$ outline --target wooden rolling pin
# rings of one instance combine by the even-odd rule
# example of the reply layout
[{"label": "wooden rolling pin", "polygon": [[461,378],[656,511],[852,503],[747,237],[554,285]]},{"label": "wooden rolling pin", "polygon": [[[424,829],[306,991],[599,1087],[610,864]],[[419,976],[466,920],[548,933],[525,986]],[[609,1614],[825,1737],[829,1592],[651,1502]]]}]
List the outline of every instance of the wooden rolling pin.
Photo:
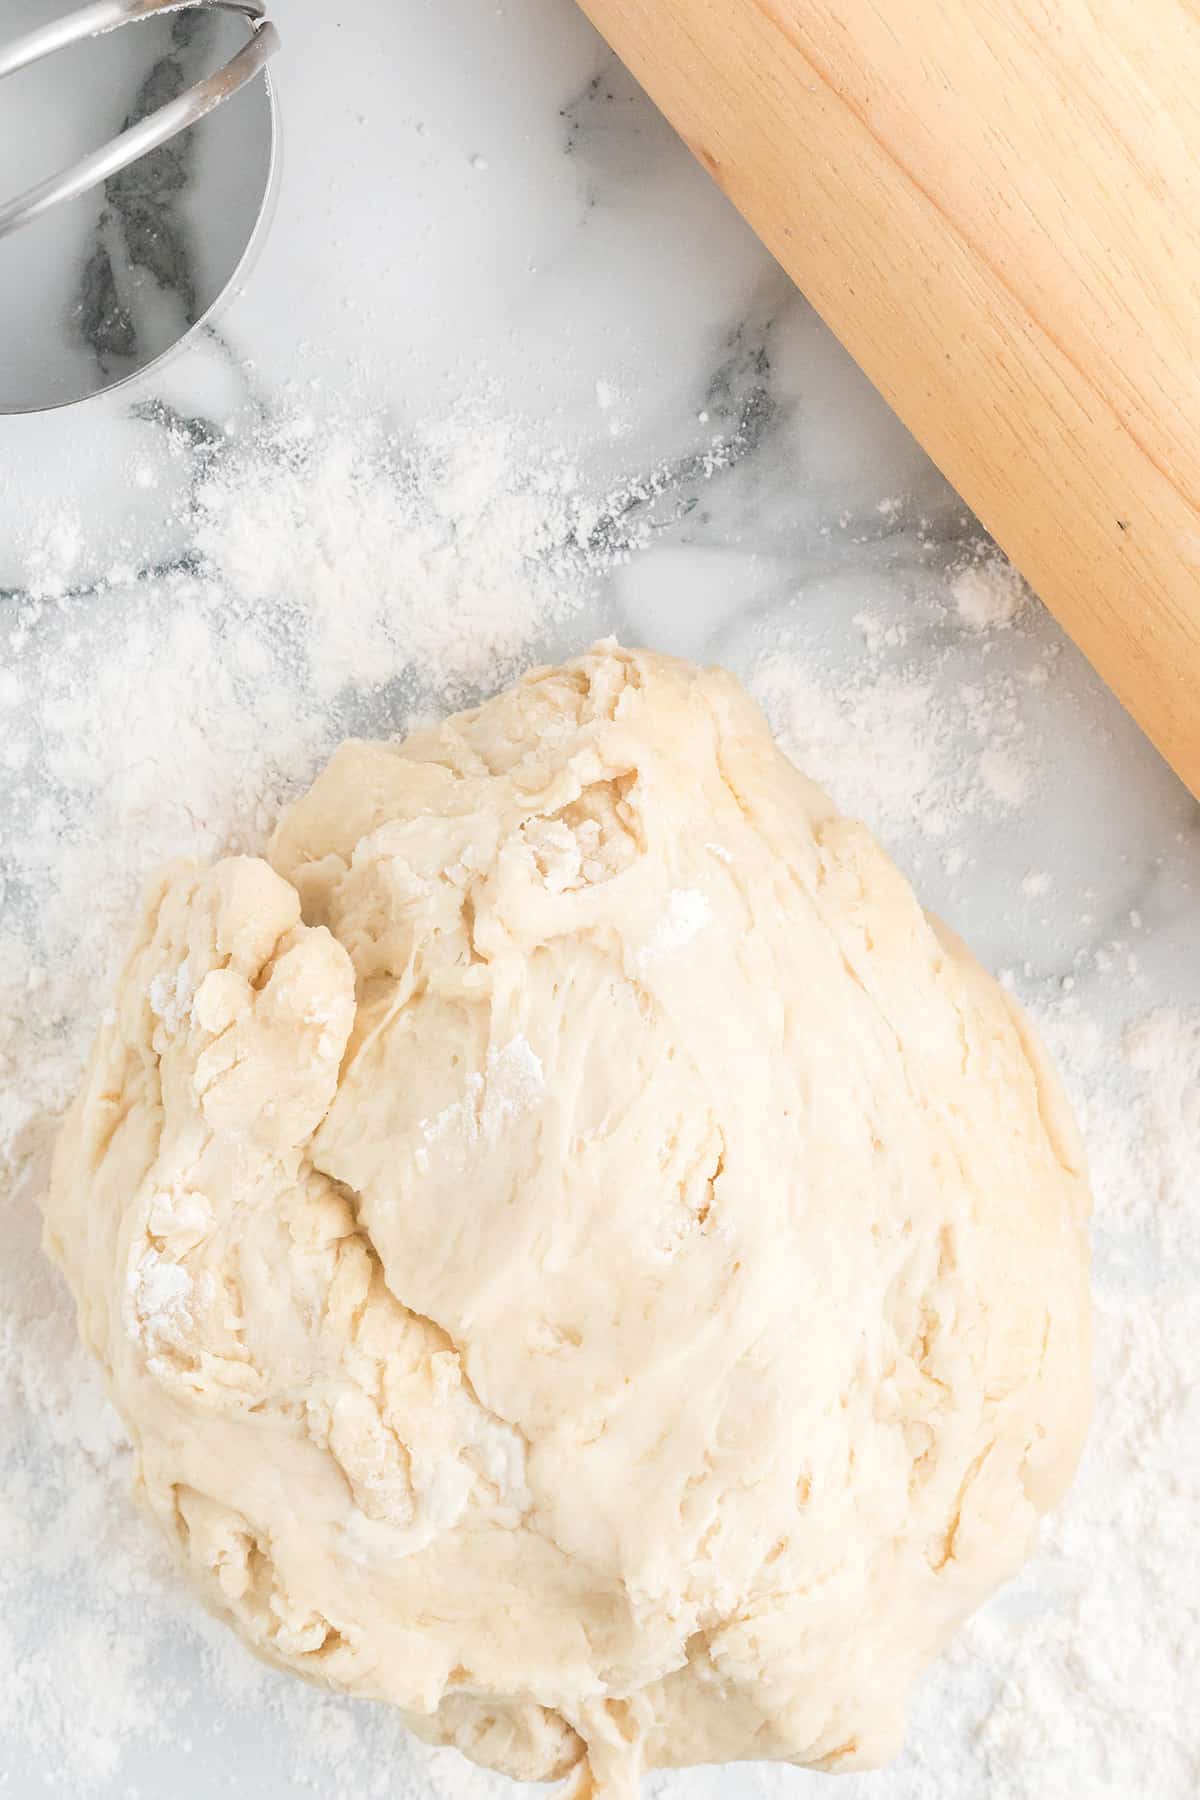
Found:
[{"label": "wooden rolling pin", "polygon": [[588,15],[1184,780],[1200,795],[1200,10],[1193,0],[581,0]]}]

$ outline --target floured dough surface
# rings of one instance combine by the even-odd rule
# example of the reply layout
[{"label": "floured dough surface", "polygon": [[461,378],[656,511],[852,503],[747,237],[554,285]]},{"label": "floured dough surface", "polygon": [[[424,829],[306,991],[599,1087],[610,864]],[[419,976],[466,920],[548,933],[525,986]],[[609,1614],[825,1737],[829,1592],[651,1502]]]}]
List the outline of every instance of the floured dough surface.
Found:
[{"label": "floured dough surface", "polygon": [[765,1756],[836,1769],[876,1765],[899,1747],[909,1686],[967,1613],[1018,1567],[1076,1465],[1089,1415],[1086,1184],[1078,1138],[1055,1079],[1019,1009],[920,905],[886,856],[778,753],[757,710],[729,676],[605,645],[399,745],[348,743],[278,828],[269,857],[172,868],[154,884],[122,986],[59,1144],[45,1230],[137,1446],[140,1491],[204,1596],[264,1656],[318,1680],[401,1706],[418,1732],[515,1775],[624,1786],[644,1767]]}]

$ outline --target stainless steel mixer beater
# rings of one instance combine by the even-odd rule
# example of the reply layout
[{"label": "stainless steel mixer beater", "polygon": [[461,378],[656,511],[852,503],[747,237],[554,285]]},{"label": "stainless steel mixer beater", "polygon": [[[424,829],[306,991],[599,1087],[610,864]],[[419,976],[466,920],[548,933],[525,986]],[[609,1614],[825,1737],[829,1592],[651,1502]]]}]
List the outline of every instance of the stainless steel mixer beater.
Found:
[{"label": "stainless steel mixer beater", "polygon": [[280,45],[279,31],[267,18],[263,0],[94,0],[88,5],[28,33],[6,47],[0,46],[0,80],[84,39],[101,36],[157,15],[190,11],[217,11],[241,16],[250,30],[249,41],[225,66],[131,126],[107,144],[0,206],[0,239],[36,219],[54,207],[82,196],[191,127],[259,75]]}]

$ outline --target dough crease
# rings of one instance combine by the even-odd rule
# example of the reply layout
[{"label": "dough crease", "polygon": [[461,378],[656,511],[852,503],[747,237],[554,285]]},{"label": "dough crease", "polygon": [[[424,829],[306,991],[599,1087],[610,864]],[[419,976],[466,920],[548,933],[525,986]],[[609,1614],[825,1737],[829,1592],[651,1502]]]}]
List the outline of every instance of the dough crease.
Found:
[{"label": "dough crease", "polygon": [[1088,1196],[1083,1148],[1051,1065],[1020,1009],[918,901],[876,843],[778,752],[758,711],[730,676],[605,643],[561,669],[537,669],[484,706],[392,744],[347,743],[280,823],[266,857],[172,866],[153,880],[118,994],[58,1143],[44,1232],[136,1445],[137,1490],[202,1596],[262,1657],[315,1681],[399,1706],[416,1733],[522,1779],[570,1778],[570,1794],[631,1795],[645,1768],[766,1757],[832,1770],[876,1767],[899,1748],[910,1687],[968,1613],[1018,1568],[1077,1465],[1089,1415]]}]

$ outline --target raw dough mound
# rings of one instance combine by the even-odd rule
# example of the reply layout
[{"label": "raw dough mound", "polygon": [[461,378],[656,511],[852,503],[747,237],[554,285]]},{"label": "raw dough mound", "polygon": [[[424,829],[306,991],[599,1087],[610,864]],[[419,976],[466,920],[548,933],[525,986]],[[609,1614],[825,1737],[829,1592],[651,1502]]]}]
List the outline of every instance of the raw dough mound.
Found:
[{"label": "raw dough mound", "polygon": [[278,828],[268,857],[171,868],[151,890],[140,934],[58,1149],[46,1231],[137,1447],[140,1491],[209,1603],[268,1659],[343,1690],[394,1702],[420,1734],[515,1775],[626,1788],[640,1767],[766,1756],[835,1770],[878,1765],[899,1747],[909,1687],[962,1619],[1019,1565],[1076,1466],[1089,1411],[1088,1196],[1080,1144],[1054,1076],[1019,1009],[934,920],[873,841],[781,756],[756,709],[730,677],[607,645],[398,745],[349,742]]}]

